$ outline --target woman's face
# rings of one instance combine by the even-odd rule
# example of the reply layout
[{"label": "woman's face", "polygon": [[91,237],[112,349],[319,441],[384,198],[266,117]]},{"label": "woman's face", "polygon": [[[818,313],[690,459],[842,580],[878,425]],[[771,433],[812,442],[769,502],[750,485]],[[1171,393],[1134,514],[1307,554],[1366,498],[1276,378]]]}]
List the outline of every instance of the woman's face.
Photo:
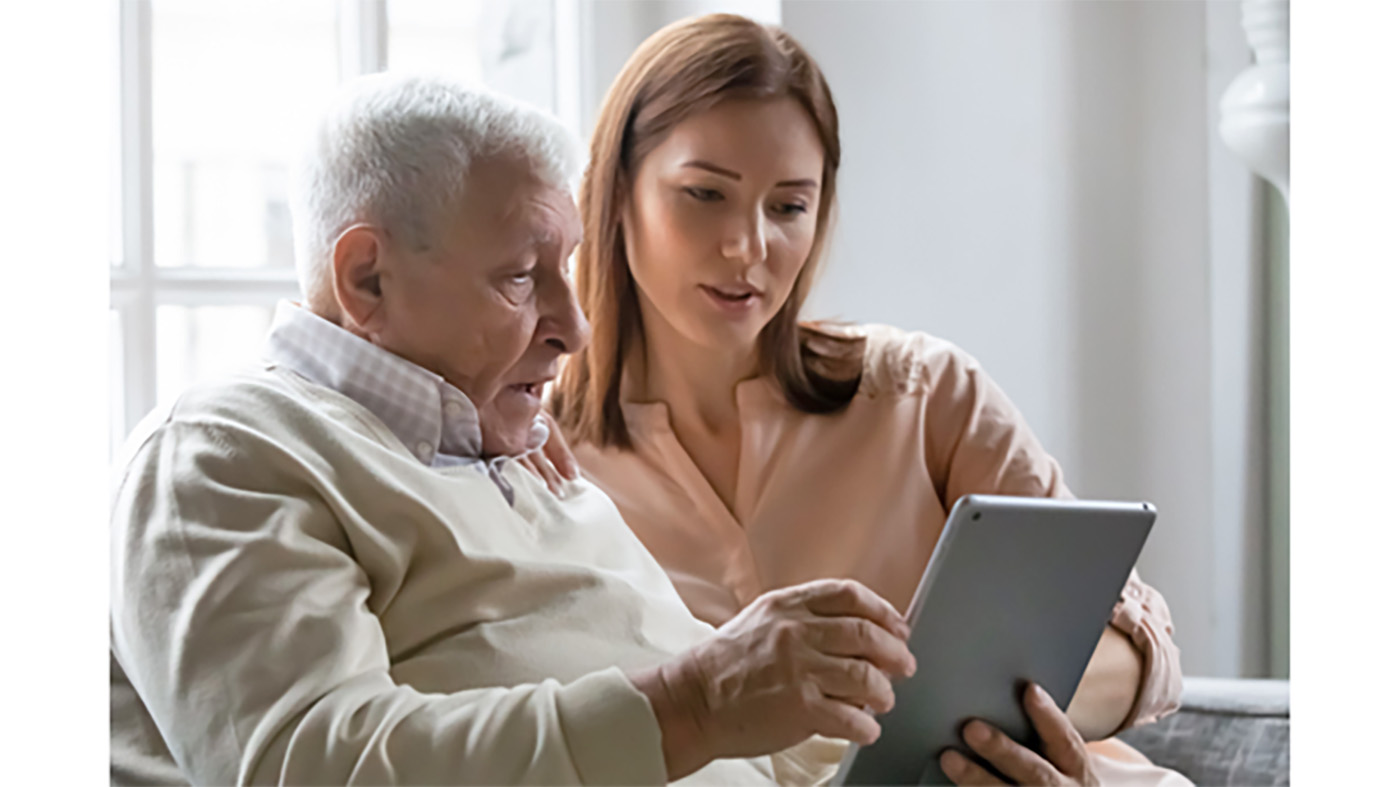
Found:
[{"label": "woman's face", "polygon": [[760,332],[784,304],[813,246],[825,153],[812,120],[795,99],[729,100],[681,122],[637,167],[628,202],[623,211],[623,229],[630,270],[638,286],[646,330],[655,331],[663,323],[698,346],[741,353],[753,347]]}]

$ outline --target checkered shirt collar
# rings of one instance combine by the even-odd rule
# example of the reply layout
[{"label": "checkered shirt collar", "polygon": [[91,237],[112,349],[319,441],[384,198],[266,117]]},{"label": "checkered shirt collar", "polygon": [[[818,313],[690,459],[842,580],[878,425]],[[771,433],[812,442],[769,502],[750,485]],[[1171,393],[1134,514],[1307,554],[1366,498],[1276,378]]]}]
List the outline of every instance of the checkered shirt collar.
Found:
[{"label": "checkered shirt collar", "polygon": [[264,350],[266,360],[285,367],[318,384],[333,389],[368,409],[425,465],[443,464],[438,455],[472,461],[481,460],[482,442],[478,411],[468,396],[440,376],[375,345],[289,301],[279,302]]}]

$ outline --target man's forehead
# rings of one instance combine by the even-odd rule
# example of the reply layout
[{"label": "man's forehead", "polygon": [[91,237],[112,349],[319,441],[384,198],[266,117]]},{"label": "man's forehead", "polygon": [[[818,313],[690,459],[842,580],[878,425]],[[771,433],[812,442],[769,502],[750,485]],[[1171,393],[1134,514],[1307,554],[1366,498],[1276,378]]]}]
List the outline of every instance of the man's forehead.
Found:
[{"label": "man's forehead", "polygon": [[559,240],[570,246],[578,244],[582,238],[583,228],[580,214],[571,194],[566,191],[560,190],[561,195],[559,213],[560,222],[554,226],[554,231],[559,234]]},{"label": "man's forehead", "polygon": [[575,243],[581,238],[582,228],[580,217],[571,195],[561,189],[547,187],[541,190],[537,190],[510,206],[506,212],[506,222],[518,230],[527,241],[538,244],[563,243]]},{"label": "man's forehead", "polygon": [[582,230],[578,212],[569,191],[542,180],[524,162],[490,160],[475,164],[467,176],[466,191],[462,206],[466,219],[483,227],[508,232],[521,242],[576,241]]}]

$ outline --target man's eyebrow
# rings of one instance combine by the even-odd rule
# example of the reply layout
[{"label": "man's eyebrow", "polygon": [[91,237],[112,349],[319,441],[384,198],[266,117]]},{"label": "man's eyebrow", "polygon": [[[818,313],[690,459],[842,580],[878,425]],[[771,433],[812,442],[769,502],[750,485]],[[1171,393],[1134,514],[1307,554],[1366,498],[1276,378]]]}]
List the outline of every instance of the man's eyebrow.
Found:
[{"label": "man's eyebrow", "polygon": [[567,242],[567,233],[562,233],[556,228],[538,228],[531,231],[513,250],[513,256],[532,254],[538,247],[561,245]]},{"label": "man's eyebrow", "polygon": [[515,266],[525,257],[534,253],[538,246],[543,245],[542,233],[532,232],[526,235],[520,236],[512,243],[502,246],[500,268],[506,268]]}]

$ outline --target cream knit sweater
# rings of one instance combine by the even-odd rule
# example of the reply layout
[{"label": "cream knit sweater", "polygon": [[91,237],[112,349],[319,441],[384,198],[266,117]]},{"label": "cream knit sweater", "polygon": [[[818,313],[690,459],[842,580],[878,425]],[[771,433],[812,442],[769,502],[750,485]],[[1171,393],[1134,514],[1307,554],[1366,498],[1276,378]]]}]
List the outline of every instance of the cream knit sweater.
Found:
[{"label": "cream knit sweater", "polygon": [[[512,507],[489,478],[471,468],[431,468],[418,461],[379,420],[352,400],[274,366],[184,395],[170,410],[152,417],[132,441],[112,509],[112,753],[113,781],[318,784],[618,784],[665,782],[659,730],[648,702],[622,673],[668,659],[713,632],[689,613],[666,576],[597,487],[575,481],[561,500],[515,462],[504,470],[517,495]],[[793,751],[770,758],[716,761],[686,780],[702,783],[768,783],[813,778],[822,769]]]}]

